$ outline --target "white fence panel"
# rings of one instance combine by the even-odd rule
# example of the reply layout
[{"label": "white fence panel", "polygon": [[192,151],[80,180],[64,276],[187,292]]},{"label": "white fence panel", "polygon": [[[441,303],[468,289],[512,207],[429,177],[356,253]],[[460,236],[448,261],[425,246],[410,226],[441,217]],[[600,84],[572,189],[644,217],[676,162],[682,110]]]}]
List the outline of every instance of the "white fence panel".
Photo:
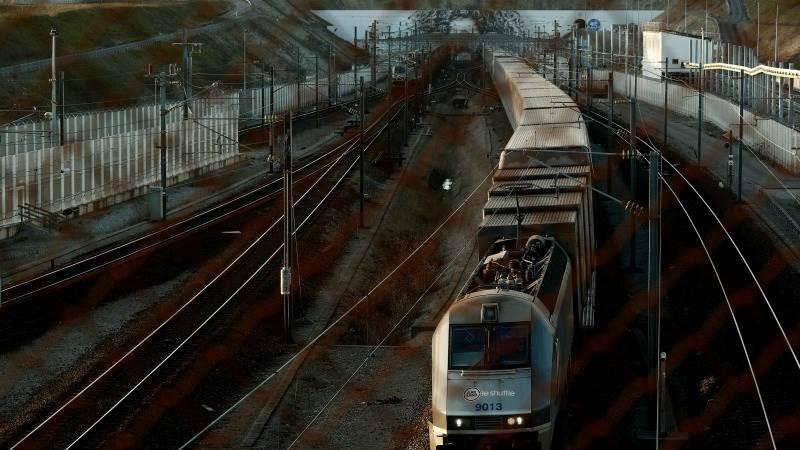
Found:
[{"label": "white fence panel", "polygon": [[[159,122],[160,112],[157,104],[118,111],[105,111],[83,115],[67,121],[72,126],[75,139],[61,147],[39,146],[48,143],[48,139],[32,140],[10,143],[4,139],[0,149],[3,153],[0,157],[0,227],[19,222],[19,205],[29,203],[54,212],[59,212],[157,182],[160,178]],[[167,117],[168,142],[167,155],[168,176],[172,177],[226,159],[238,153],[238,125],[239,93],[228,93],[219,98],[195,100],[192,105],[192,115],[189,120],[183,120],[181,107],[174,108]],[[8,127],[5,131],[20,131],[34,137],[44,129],[49,133],[48,123],[33,123]],[[29,146],[26,142],[36,142]]]},{"label": "white fence panel", "polygon": [[[796,174],[800,172],[800,157],[797,144],[800,140],[800,133],[776,121],[757,116],[745,109],[744,114],[744,143],[765,157]],[[731,130],[738,140],[739,118],[739,105],[712,94],[705,94],[704,99],[704,120],[713,124],[723,130]],[[696,90],[672,83],[668,87],[668,104],[671,110],[683,115],[696,118],[698,110],[698,96]],[[657,107],[664,107],[664,85],[661,81],[639,77],[637,94],[639,100]],[[623,95],[628,76],[632,80],[633,76],[617,72],[614,76],[614,91]]]}]

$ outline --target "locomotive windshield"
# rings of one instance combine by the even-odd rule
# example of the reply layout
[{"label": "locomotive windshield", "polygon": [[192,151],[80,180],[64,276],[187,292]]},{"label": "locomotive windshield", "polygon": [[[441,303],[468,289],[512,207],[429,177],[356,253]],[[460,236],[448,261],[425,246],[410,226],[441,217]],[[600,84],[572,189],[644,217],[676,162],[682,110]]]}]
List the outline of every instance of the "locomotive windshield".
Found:
[{"label": "locomotive windshield", "polygon": [[466,326],[451,326],[450,346],[450,369],[459,370],[471,370],[510,369],[530,366],[529,336],[530,330],[528,324],[519,324],[501,323],[496,325]]},{"label": "locomotive windshield", "polygon": [[486,352],[487,330],[482,326],[476,326],[472,327],[453,327],[451,334],[451,355],[450,360],[452,368],[468,369],[481,365],[485,359]]}]

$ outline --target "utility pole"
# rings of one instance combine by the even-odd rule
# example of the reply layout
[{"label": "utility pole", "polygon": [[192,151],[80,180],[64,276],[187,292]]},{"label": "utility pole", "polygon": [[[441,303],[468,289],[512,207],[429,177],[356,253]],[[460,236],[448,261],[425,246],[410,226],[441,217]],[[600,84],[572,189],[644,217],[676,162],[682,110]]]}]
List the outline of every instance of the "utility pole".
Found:
[{"label": "utility pole", "polygon": [[698,113],[697,136],[697,163],[700,164],[702,156],[702,140],[704,124],[703,110],[704,98],[704,75],[703,68],[704,62],[702,59],[699,65],[699,71],[698,78],[699,76],[698,97]]},{"label": "utility pole", "polygon": [[319,89],[319,56],[315,55],[315,114],[315,125],[318,129],[320,124],[320,120]]},{"label": "utility pole", "polygon": [[[660,259],[660,242],[659,217],[660,183],[659,176],[660,156],[657,150],[652,149],[649,155],[649,220],[648,239],[649,257],[647,277],[648,296],[647,307],[647,355],[646,359],[648,368],[653,368],[655,364],[656,342],[656,329],[659,299]],[[658,430],[656,430],[656,437],[658,440]]]},{"label": "utility pole", "polygon": [[[614,84],[614,73],[613,70],[608,72],[608,109],[607,152],[612,154],[614,147],[614,125],[613,121],[614,117],[614,98],[613,94]],[[612,168],[611,155],[606,155],[607,163],[607,185],[606,189],[610,195],[612,191]]]},{"label": "utility pole", "polygon": [[558,67],[557,52],[557,48],[553,48],[553,71],[554,69],[553,78],[553,84],[557,86],[558,84]]},{"label": "utility pole", "polygon": [[[59,128],[59,145],[65,145],[65,86],[65,80],[64,71],[59,71],[59,90],[58,94],[60,101],[60,105],[58,109],[59,123],[58,130]],[[791,116],[791,103],[790,105],[790,118]],[[791,101],[791,92],[790,94],[790,103]]]},{"label": "utility pole", "polygon": [[572,36],[570,40],[570,56],[568,68],[568,78],[569,76],[568,85],[569,91],[571,95],[575,96],[575,91],[574,87],[576,82],[575,77],[576,70],[575,57],[575,36],[577,28],[573,24],[572,29]]},{"label": "utility pole", "polygon": [[665,57],[665,63],[663,75],[664,93],[664,110],[663,133],[663,138],[662,151],[666,151],[668,144],[668,122],[669,116],[668,93],[668,87],[669,83],[668,78],[668,69],[669,59]]},{"label": "utility pole", "polygon": [[351,69],[352,67],[353,91],[353,100],[356,100],[358,93],[358,71],[355,58],[352,59],[352,64]]},{"label": "utility pole", "polygon": [[160,161],[161,183],[161,220],[166,220],[167,210],[167,194],[166,190],[167,186],[167,148],[166,117],[168,113],[166,103],[166,89],[167,83],[165,74],[161,73],[157,80],[158,80],[160,103]]},{"label": "utility pole", "polygon": [[371,85],[376,88],[377,79],[376,72],[377,57],[376,53],[377,47],[377,21],[373,19],[372,27],[371,64]]},{"label": "utility pole", "polygon": [[269,119],[270,123],[269,134],[269,149],[270,153],[269,160],[269,173],[273,173],[274,169],[274,155],[275,133],[274,101],[274,97],[275,91],[274,87],[275,83],[275,71],[274,66],[270,66],[270,83],[269,106]]},{"label": "utility pole", "polygon": [[293,312],[292,297],[292,249],[293,221],[294,217],[292,199],[292,170],[291,166],[292,160],[292,114],[290,110],[288,117],[285,117],[283,180],[284,204],[284,238],[283,255],[284,263],[281,273],[281,294],[283,298],[283,311],[284,333],[287,342],[292,343]]},{"label": "utility pole", "polygon": [[406,67],[406,72],[404,78],[404,90],[403,113],[403,136],[404,142],[403,146],[408,148],[408,71]]},{"label": "utility pole", "polygon": [[360,77],[360,84],[359,91],[360,95],[359,110],[359,190],[360,194],[359,199],[360,228],[364,228],[364,163],[365,153],[364,142],[365,120],[365,106],[364,83],[363,77]]},{"label": "utility pole", "polygon": [[247,30],[243,30],[243,73],[242,84],[243,94],[247,88],[246,78],[247,56],[247,45],[246,47],[247,41],[246,37],[247,35]]},{"label": "utility pole", "polygon": [[[794,109],[793,104],[794,98],[793,94],[794,86],[794,78],[789,78],[788,103],[788,123],[790,128],[794,128]],[[793,63],[789,63],[789,69],[791,70],[795,69]],[[62,102],[63,105],[63,99]]]},{"label": "utility pole", "polygon": [[260,113],[261,118],[260,119],[261,127],[265,137],[266,138],[267,131],[266,122],[267,119],[266,114],[267,105],[266,90],[266,72],[264,68],[263,61],[260,66],[261,72],[261,84],[260,95],[261,99],[260,104],[261,104]]},{"label": "utility pole", "polygon": [[172,45],[181,46],[182,48],[183,70],[183,81],[182,85],[183,97],[183,103],[182,107],[183,113],[183,119],[186,120],[189,118],[189,107],[193,94],[192,82],[193,74],[193,55],[202,44],[188,42],[188,35],[185,29],[183,42],[172,43]]},{"label": "utility pole", "polygon": [[301,110],[301,59],[300,48],[298,45],[297,50],[296,73],[297,92],[296,99],[296,112],[299,114]]},{"label": "utility pole", "polygon": [[391,24],[388,27],[388,36],[387,40],[388,46],[388,66],[387,77],[386,81],[387,85],[386,91],[387,95],[387,100],[391,102],[391,95],[393,78],[392,69],[392,39]]},{"label": "utility pole", "polygon": [[334,89],[335,83],[334,76],[335,66],[333,46],[332,43],[329,43],[328,78],[328,105],[330,106],[333,101],[334,97]]},{"label": "utility pole", "polygon": [[[636,59],[634,59],[633,70],[634,79],[633,94],[633,98],[630,104],[629,113],[630,111],[630,152],[629,169],[631,197],[631,202],[637,202],[638,179],[637,178],[638,173],[637,132],[638,82],[638,77]],[[631,241],[629,259],[629,267],[631,271],[636,270],[636,217],[632,213],[631,218]]]},{"label": "utility pole", "polygon": [[51,76],[50,80],[51,86],[51,135],[50,140],[51,146],[55,146],[56,138],[59,134],[58,129],[58,113],[57,90],[58,81],[56,77],[56,41],[58,34],[57,30],[54,28],[50,30],[51,42]]},{"label": "utility pole", "polygon": [[742,202],[742,185],[743,163],[743,150],[744,142],[743,144],[744,121],[743,117],[744,111],[744,79],[745,75],[744,70],[740,70],[740,85],[739,129],[738,161],[737,193],[737,201]]}]

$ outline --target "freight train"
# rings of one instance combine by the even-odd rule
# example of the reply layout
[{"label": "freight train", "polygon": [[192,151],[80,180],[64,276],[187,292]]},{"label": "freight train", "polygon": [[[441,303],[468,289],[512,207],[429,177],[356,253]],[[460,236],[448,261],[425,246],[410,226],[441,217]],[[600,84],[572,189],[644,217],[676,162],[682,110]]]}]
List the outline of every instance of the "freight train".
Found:
[{"label": "freight train", "polygon": [[460,293],[438,323],[432,338],[432,419],[428,425],[431,450],[458,448],[552,448],[558,421],[563,421],[568,370],[576,328],[594,326],[594,248],[592,181],[592,164],[588,132],[579,108],[567,94],[535,72],[524,60],[504,52],[488,52],[491,76],[515,132],[500,154],[478,232],[479,261]]}]

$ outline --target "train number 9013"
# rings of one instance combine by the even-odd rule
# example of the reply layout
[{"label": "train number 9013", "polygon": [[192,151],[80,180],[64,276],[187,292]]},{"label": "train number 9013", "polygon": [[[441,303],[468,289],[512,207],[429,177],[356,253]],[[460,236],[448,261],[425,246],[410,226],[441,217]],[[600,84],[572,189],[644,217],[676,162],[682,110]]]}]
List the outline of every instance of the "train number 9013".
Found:
[{"label": "train number 9013", "polygon": [[499,403],[476,403],[475,406],[476,411],[500,411],[504,408],[502,408],[502,403],[497,402]]}]

